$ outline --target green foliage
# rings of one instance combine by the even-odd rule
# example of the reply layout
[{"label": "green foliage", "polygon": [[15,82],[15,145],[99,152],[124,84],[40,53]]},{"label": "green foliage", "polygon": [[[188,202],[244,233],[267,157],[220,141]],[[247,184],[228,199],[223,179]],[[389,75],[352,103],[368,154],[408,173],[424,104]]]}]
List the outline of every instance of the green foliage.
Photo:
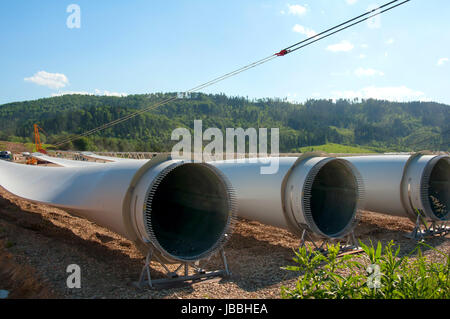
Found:
[{"label": "green foliage", "polygon": [[[203,120],[203,128],[218,127],[224,134],[226,128],[280,128],[280,152],[294,152],[316,145],[331,145],[331,151],[340,150],[342,145],[362,146],[362,151],[407,151],[429,149],[450,150],[450,106],[429,102],[398,103],[374,100],[349,101],[345,100],[310,100],[303,104],[293,104],[281,99],[260,99],[251,101],[242,97],[228,97],[222,94],[197,94],[190,99],[178,99],[158,108],[90,136],[88,140],[99,150],[120,151],[169,151],[176,141],[171,141],[171,132],[177,127],[186,127],[192,131],[194,119]],[[67,95],[31,101],[10,103],[0,106],[0,139],[24,143],[32,142],[33,124],[38,123],[47,132],[46,143],[54,144],[74,134],[82,133],[156,103],[174,95],[174,93],[157,93],[144,95],[132,95],[125,97],[117,97],[82,95]],[[68,149],[73,149],[77,146],[73,144],[62,147]]]},{"label": "green foliage", "polygon": [[[285,267],[285,269],[301,273],[295,287],[290,289],[282,286],[281,294],[283,298],[296,299],[312,298],[317,299],[327,298],[338,299],[443,299],[450,299],[450,256],[447,255],[424,243],[420,243],[412,252],[399,258],[400,248],[395,249],[392,241],[384,247],[379,241],[375,248],[372,242],[368,245],[360,243],[364,251],[364,259],[368,262],[361,262],[358,258],[351,255],[338,256],[339,244],[329,245],[327,254],[312,250],[306,247],[300,248],[294,259],[297,265]],[[421,250],[421,245],[438,252],[443,256],[445,262],[433,262],[424,257]],[[373,276],[379,273],[379,278]],[[374,286],[369,283],[380,284]]]},{"label": "green foliage", "polygon": [[[32,152],[37,152],[35,144],[30,142],[28,142],[23,145]],[[55,149],[54,148],[54,146],[50,144],[41,144],[42,148],[45,150]]]},{"label": "green foliage", "polygon": [[314,146],[309,147],[309,146],[299,148],[298,151],[300,153],[311,152],[320,151],[328,153],[355,153],[353,154],[362,153],[376,153],[375,151],[371,149],[354,146],[343,145],[332,143],[322,145]]},{"label": "green foliage", "polygon": [[73,141],[73,146],[74,146],[76,150],[83,151],[88,151],[88,150],[92,151],[96,150],[95,147],[95,146],[88,138],[84,137],[78,139]]}]

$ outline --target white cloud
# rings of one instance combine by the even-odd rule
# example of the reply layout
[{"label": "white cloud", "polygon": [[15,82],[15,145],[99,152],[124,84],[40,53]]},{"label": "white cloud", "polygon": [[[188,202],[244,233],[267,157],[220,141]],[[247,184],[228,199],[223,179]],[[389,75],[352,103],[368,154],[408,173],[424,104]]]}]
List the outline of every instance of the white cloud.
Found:
[{"label": "white cloud", "polygon": [[362,44],[361,47],[365,49],[367,49],[369,47],[368,44]]},{"label": "white cloud", "polygon": [[359,57],[361,59],[365,59],[367,56],[364,54],[360,54]]},{"label": "white cloud", "polygon": [[82,91],[63,91],[56,93],[52,93],[51,96],[53,97],[67,95],[93,95],[93,94],[88,92]]},{"label": "white cloud", "polygon": [[127,96],[128,94],[126,93],[112,92],[105,90],[102,91],[98,89],[94,89],[95,95],[113,96],[120,97]]},{"label": "white cloud", "polygon": [[393,38],[391,38],[387,40],[386,43],[386,44],[390,45],[394,43],[395,41],[395,39]]},{"label": "white cloud", "polygon": [[354,45],[348,41],[344,40],[339,43],[327,46],[327,50],[334,52],[346,52],[351,51],[354,47]]},{"label": "white cloud", "polygon": [[124,97],[128,95],[127,93],[112,92],[105,90],[103,90],[95,89],[93,93],[92,92],[82,91],[63,91],[56,93],[54,93],[50,96],[54,96],[73,95],[73,94],[80,95],[90,95],[109,96]]},{"label": "white cloud", "polygon": [[64,87],[69,83],[68,79],[64,74],[58,73],[51,73],[44,71],[40,71],[33,75],[34,76],[24,78],[25,81],[35,83],[35,84],[48,87],[52,89],[58,89]]},{"label": "white cloud", "polygon": [[444,57],[445,58],[440,58],[437,63],[438,66],[441,66],[448,62],[449,60],[448,58]]},{"label": "white cloud", "polygon": [[307,10],[308,9],[304,6],[300,5],[292,5],[288,4],[288,13],[292,15],[296,15],[301,16],[305,14]]},{"label": "white cloud", "polygon": [[298,24],[295,24],[292,30],[295,32],[303,34],[307,36],[307,37],[311,37],[316,35],[317,34],[314,30],[310,29]]},{"label": "white cloud", "polygon": [[385,74],[381,71],[369,68],[365,69],[360,67],[361,68],[356,69],[354,73],[355,73],[356,76],[361,77],[382,76]]},{"label": "white cloud", "polygon": [[370,86],[357,91],[347,90],[349,91],[333,91],[332,94],[335,99],[341,98],[346,99],[352,99],[356,98],[365,99],[371,98],[376,99],[402,102],[407,101],[424,101],[428,100],[423,92],[413,90],[405,86],[391,87],[378,87]]},{"label": "white cloud", "polygon": [[346,0],[346,3],[350,5],[356,4],[355,3],[359,0]]}]

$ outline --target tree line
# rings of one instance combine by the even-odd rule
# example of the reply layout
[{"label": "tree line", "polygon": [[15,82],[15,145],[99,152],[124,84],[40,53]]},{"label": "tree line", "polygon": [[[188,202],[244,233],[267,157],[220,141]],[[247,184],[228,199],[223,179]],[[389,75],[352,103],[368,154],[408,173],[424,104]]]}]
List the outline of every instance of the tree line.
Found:
[{"label": "tree line", "polygon": [[[62,148],[76,150],[119,151],[169,151],[176,141],[171,141],[171,132],[177,127],[186,127],[192,131],[194,120],[203,120],[203,128],[216,127],[225,132],[225,128],[280,128],[280,152],[296,152],[302,147],[332,143],[359,146],[381,151],[443,150],[447,152],[450,148],[450,106],[432,102],[408,102],[402,103],[371,99],[363,100],[309,100],[304,103],[291,103],[284,99],[270,98],[250,100],[244,97],[235,97],[222,94],[203,94],[199,93],[188,98],[178,99],[160,107],[90,136],[66,144]],[[0,106],[0,140],[20,142],[33,142],[33,124],[37,123],[46,130],[42,137],[45,143],[54,144],[70,136],[84,132],[175,95],[175,93],[156,93],[121,97],[85,95],[67,95],[30,101],[9,103]]]}]

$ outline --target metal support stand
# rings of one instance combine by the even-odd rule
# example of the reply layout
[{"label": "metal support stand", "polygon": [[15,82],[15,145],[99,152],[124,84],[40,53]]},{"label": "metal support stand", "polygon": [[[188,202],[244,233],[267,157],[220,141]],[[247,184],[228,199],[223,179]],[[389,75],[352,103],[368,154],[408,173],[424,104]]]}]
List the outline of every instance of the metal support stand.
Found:
[{"label": "metal support stand", "polygon": [[450,233],[450,228],[447,224],[447,221],[439,222],[432,221],[429,225],[419,214],[417,217],[415,226],[412,232],[404,236],[406,237],[418,241],[422,240],[427,237],[444,236]]},{"label": "metal support stand", "polygon": [[300,241],[300,247],[306,247],[306,239],[308,239],[312,244],[314,250],[322,253],[327,254],[327,250],[326,248],[328,243],[332,243],[337,241],[344,242],[344,245],[340,245],[340,253],[337,255],[340,256],[350,254],[354,254],[362,252],[362,250],[359,246],[353,231],[348,234],[342,238],[332,239],[327,239],[323,240],[319,247],[316,240],[311,236],[307,230],[303,230],[302,235]]},{"label": "metal support stand", "polygon": [[[150,289],[159,288],[164,288],[177,283],[186,285],[202,281],[216,277],[227,277],[231,275],[229,270],[227,261],[224,250],[222,249],[218,252],[222,260],[224,269],[213,271],[205,271],[205,268],[210,260],[211,257],[206,260],[206,264],[200,267],[200,261],[196,261],[191,263],[181,263],[174,271],[170,271],[166,264],[155,254],[153,254],[153,249],[150,249],[146,257],[145,264],[142,269],[139,280],[139,281],[132,284],[138,288],[144,288],[147,284]],[[164,274],[166,278],[156,279],[152,279],[150,271],[150,265],[152,260],[158,262],[164,269],[167,272]],[[192,268],[195,274],[189,275],[189,268]],[[178,273],[182,270],[182,274]]]}]

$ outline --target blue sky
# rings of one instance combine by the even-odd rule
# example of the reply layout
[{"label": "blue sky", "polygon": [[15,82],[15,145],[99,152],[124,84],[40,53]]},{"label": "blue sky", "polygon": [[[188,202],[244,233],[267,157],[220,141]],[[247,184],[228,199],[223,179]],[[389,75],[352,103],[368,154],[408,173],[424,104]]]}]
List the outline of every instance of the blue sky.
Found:
[{"label": "blue sky", "polygon": [[[9,0],[0,3],[0,104],[74,92],[103,95],[135,94],[186,90],[236,68],[264,57],[304,38],[309,34],[320,31],[366,11],[372,5],[380,5],[387,1],[364,0],[242,1],[182,0],[178,1],[60,0]],[[362,24],[291,54],[277,59],[211,87],[203,92],[245,96],[250,98],[279,97],[300,102],[310,98],[370,97],[394,100],[431,100],[450,104],[450,0],[413,0],[407,4],[382,15],[380,20]],[[66,10],[70,4],[77,4],[81,10],[81,28],[67,28],[67,20],[70,15]]]}]

